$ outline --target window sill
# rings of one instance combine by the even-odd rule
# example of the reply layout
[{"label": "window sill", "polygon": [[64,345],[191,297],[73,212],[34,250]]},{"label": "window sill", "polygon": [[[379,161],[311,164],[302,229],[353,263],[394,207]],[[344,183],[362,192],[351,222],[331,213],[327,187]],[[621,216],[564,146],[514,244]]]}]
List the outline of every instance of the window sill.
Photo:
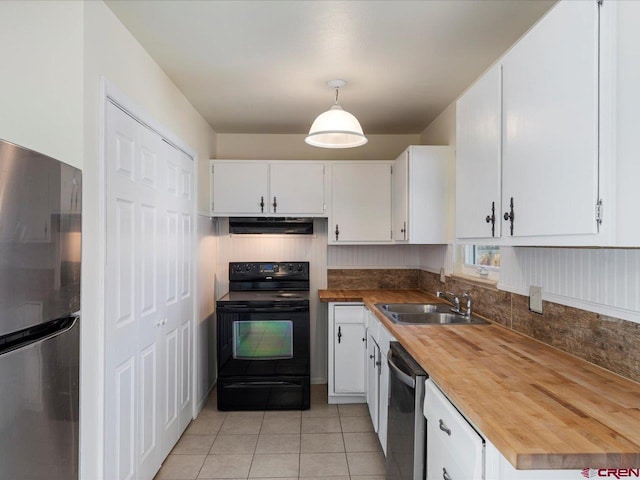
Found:
[{"label": "window sill", "polygon": [[451,279],[456,279],[464,281],[468,283],[474,284],[481,287],[490,288],[497,290],[498,280],[492,280],[481,278],[477,276],[466,275],[466,274],[455,273],[451,275]]}]

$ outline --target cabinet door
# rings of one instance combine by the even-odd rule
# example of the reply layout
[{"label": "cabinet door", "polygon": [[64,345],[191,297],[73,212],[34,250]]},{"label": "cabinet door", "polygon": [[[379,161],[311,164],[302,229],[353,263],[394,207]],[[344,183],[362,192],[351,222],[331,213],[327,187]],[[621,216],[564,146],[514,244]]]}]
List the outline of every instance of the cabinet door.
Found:
[{"label": "cabinet door", "polygon": [[373,328],[369,328],[367,334],[367,348],[366,365],[367,387],[366,398],[369,411],[375,433],[378,432],[379,406],[379,376],[380,354],[380,350],[374,338]]},{"label": "cabinet door", "polygon": [[364,306],[335,305],[334,313],[333,343],[334,347],[333,370],[333,393],[352,394],[365,394],[365,367],[364,363],[365,351],[365,342],[361,341],[365,338],[364,311]]},{"label": "cabinet door", "polygon": [[409,150],[405,150],[395,161],[393,167],[393,238],[395,242],[407,242],[409,238],[408,234],[409,212],[408,196],[409,192]]},{"label": "cabinet door", "polygon": [[270,163],[270,186],[269,209],[271,213],[287,215],[300,215],[323,214],[325,209],[324,192],[324,182],[325,166],[320,163],[312,163],[284,162],[284,163]]},{"label": "cabinet door", "polygon": [[332,213],[329,225],[329,244],[358,243],[391,243],[391,162],[346,162],[332,164]]},{"label": "cabinet door", "polygon": [[[587,234],[598,233],[595,212],[598,188],[598,2],[567,2],[558,3],[503,59],[503,179],[502,206],[503,212],[509,212],[512,197],[514,206],[514,223],[513,236],[530,236]],[[505,236],[510,235],[508,223],[504,221]]]},{"label": "cabinet door", "polygon": [[501,134],[502,125],[501,65],[495,65],[468,90],[456,103],[456,238],[481,238],[500,237],[501,219]]},{"label": "cabinet door", "polygon": [[212,180],[211,184],[212,200],[212,213],[218,215],[222,214],[239,215],[252,215],[265,213],[269,212],[268,183],[268,164],[264,162],[241,161],[225,162],[212,161]]},{"label": "cabinet door", "polygon": [[380,361],[379,393],[378,436],[385,456],[387,452],[388,411],[389,395],[389,375],[390,375],[387,357],[390,342],[396,339],[381,325],[379,327],[379,335]]}]

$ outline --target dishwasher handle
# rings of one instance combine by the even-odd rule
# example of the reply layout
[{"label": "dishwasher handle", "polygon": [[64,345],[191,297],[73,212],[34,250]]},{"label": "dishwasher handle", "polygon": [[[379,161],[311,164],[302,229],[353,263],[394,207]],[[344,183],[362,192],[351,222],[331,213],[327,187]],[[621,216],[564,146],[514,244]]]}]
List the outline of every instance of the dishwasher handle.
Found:
[{"label": "dishwasher handle", "polygon": [[392,352],[390,349],[387,354],[387,362],[390,368],[391,372],[395,374],[395,375],[402,383],[411,388],[415,390],[416,383],[414,378],[404,372],[394,363],[393,358]]}]

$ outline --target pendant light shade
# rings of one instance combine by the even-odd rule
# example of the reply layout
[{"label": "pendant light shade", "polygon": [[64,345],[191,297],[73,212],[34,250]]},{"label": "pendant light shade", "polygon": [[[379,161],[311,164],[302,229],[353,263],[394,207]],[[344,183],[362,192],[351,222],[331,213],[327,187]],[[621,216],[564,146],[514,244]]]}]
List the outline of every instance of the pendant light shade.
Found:
[{"label": "pendant light shade", "polygon": [[338,96],[339,88],[347,84],[342,80],[334,80],[327,83],[329,86],[336,89],[336,95],[335,104],[328,110],[322,113],[315,119],[305,140],[306,143],[313,146],[325,148],[350,148],[360,146],[366,144],[368,140],[364,135],[362,128],[356,117],[343,109],[338,103]]}]

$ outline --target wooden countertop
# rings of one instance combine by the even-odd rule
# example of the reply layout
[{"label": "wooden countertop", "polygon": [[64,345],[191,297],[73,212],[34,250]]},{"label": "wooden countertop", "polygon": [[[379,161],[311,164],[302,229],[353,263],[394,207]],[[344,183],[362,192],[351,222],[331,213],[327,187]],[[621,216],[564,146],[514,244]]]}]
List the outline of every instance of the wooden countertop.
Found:
[{"label": "wooden countertop", "polygon": [[319,295],[322,302],[363,302],[418,362],[451,400],[516,469],[530,469],[640,468],[640,384],[494,323],[487,325],[429,326],[395,325],[375,308],[375,303],[441,301],[421,291],[379,290],[320,290]]}]

